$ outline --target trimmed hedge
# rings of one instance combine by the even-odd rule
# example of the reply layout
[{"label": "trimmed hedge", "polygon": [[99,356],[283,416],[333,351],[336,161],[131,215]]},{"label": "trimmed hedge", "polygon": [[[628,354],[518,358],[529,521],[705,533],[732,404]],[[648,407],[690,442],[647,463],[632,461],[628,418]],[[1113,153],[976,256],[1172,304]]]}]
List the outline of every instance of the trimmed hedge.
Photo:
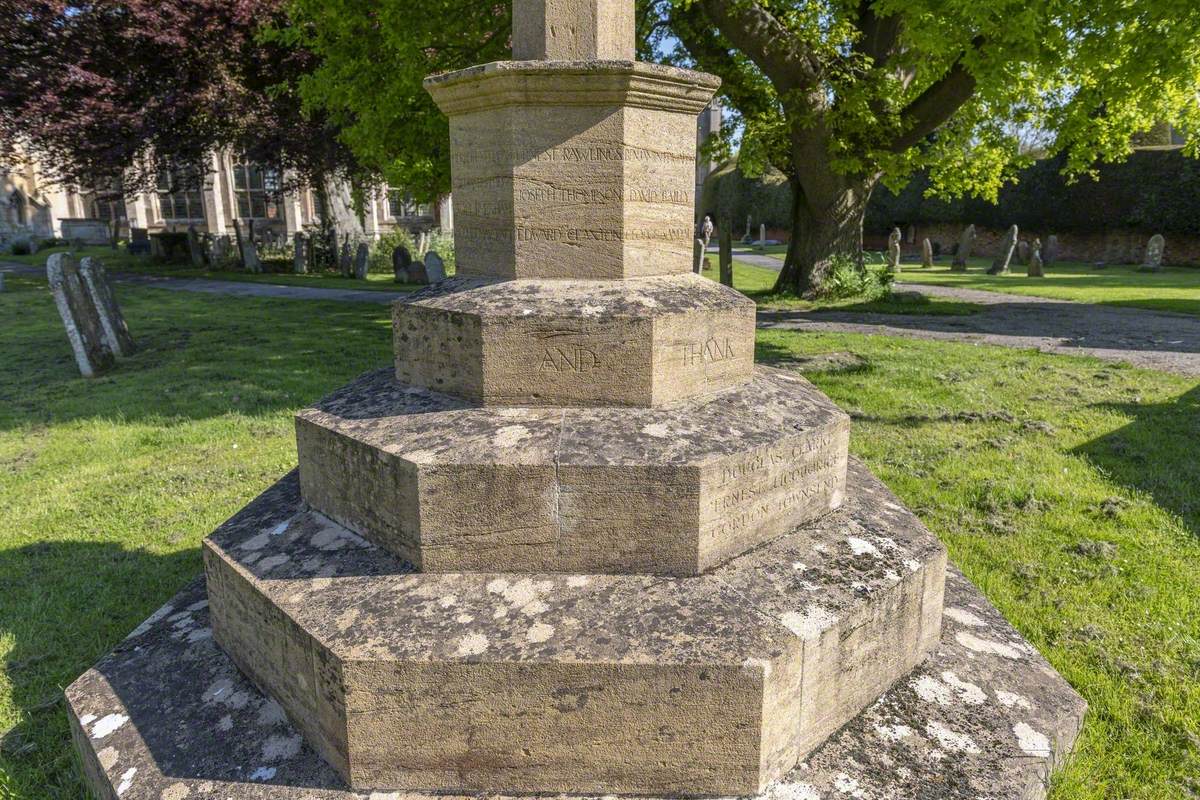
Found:
[{"label": "trimmed hedge", "polygon": [[705,182],[701,198],[700,214],[711,214],[715,222],[724,214],[730,215],[735,233],[742,231],[748,215],[752,221],[753,235],[757,236],[758,225],[765,224],[768,228],[791,229],[791,191],[785,174],[772,169],[758,179],[747,178],[737,167],[736,161],[730,161],[718,168]]},{"label": "trimmed hedge", "polygon": [[1136,150],[1126,161],[1099,166],[1097,179],[1085,176],[1070,184],[1062,175],[1063,159],[1059,157],[1040,161],[1020,173],[1018,182],[1001,190],[998,205],[969,197],[949,202],[922,197],[929,183],[927,175],[918,175],[896,195],[881,186],[873,193],[864,226],[869,233],[884,233],[896,225],[938,222],[972,223],[999,230],[1011,225],[1042,230],[1095,232],[1109,230],[1138,230],[1150,234],[1200,234],[1200,160],[1188,158],[1179,150]]},{"label": "trimmed hedge", "polygon": [[[1200,160],[1187,157],[1178,149],[1136,151],[1124,162],[1099,165],[1097,179],[1085,176],[1070,184],[1061,174],[1063,157],[1041,160],[1020,173],[1018,182],[1001,190],[998,205],[973,198],[946,201],[924,197],[929,184],[927,174],[917,174],[900,193],[893,193],[881,184],[873,193],[864,224],[866,234],[887,234],[893,227],[921,223],[973,224],[1001,230],[1011,225],[1040,230],[1099,232],[1110,230],[1136,230],[1151,234],[1200,234]],[[749,214],[755,227],[764,222],[769,228],[789,228],[791,196],[786,177],[775,170],[759,179],[746,178],[732,161],[717,170],[706,182],[702,199],[703,213],[730,212],[738,231]]]}]

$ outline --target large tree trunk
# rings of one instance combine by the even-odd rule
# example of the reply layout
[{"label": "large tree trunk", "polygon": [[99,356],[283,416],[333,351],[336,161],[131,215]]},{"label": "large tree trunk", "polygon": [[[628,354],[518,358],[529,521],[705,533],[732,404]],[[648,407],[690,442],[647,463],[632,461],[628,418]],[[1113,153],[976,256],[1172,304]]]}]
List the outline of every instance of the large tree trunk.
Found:
[{"label": "large tree trunk", "polygon": [[808,297],[819,294],[835,257],[845,258],[863,268],[863,220],[867,204],[876,181],[873,177],[839,175],[829,170],[824,163],[810,163],[790,179],[793,199],[791,239],[784,264],[774,289]]}]

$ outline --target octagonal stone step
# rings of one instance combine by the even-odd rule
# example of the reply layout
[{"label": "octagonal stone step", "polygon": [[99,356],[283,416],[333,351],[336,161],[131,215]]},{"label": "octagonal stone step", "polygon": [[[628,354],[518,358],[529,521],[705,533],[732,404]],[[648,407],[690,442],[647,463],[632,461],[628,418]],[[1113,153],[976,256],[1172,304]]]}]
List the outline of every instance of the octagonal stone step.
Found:
[{"label": "octagonal stone step", "polygon": [[939,636],[945,563],[944,547],[863,468],[854,467],[847,507],[698,577],[407,573],[396,559],[302,504],[294,478],[284,480],[215,532],[204,545],[214,636],[243,671],[280,703],[307,740],[355,789],[392,788],[459,791],[663,793],[673,795],[750,795],[785,772],[920,661]]},{"label": "octagonal stone step", "polygon": [[397,302],[394,307],[394,348],[398,381],[460,396],[486,405],[589,406],[665,406],[746,383],[753,372],[755,306],[748,298],[716,282],[690,274],[621,281],[514,281],[448,280]]},{"label": "octagonal stone step", "polygon": [[302,494],[316,509],[425,571],[555,572],[697,574],[837,507],[844,500],[849,418],[806,380],[790,372],[758,368],[753,379],[743,386],[665,409],[478,407],[455,397],[397,383],[384,371],[369,373],[296,416]]}]

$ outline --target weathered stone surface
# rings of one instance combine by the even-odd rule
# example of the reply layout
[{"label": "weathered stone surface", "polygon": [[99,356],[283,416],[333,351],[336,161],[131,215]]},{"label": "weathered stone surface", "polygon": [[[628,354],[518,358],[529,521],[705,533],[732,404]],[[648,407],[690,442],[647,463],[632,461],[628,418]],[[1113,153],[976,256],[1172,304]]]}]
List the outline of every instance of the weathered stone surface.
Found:
[{"label": "weathered stone surface", "polygon": [[901,271],[900,261],[901,259],[901,249],[902,233],[898,227],[894,227],[888,238],[887,269],[892,272],[897,272]]},{"label": "weathered stone surface", "polygon": [[1165,238],[1160,234],[1155,234],[1149,240],[1146,249],[1145,257],[1143,265],[1151,270],[1156,271],[1161,270],[1165,246]]},{"label": "weathered stone surface", "polygon": [[84,257],[80,262],[78,269],[80,278],[92,301],[105,342],[115,357],[122,358],[132,355],[136,349],[135,342],[129,332],[125,319],[109,283],[102,263],[93,257]]},{"label": "weathered stone surface", "polygon": [[924,238],[922,242],[922,267],[928,268],[932,267],[934,263],[933,248],[932,244],[929,238]]},{"label": "weathered stone surface", "polygon": [[633,5],[623,0],[513,0],[513,59],[518,60],[633,60],[635,56],[635,21]]},{"label": "weathered stone surface", "polygon": [[425,254],[424,261],[427,279],[430,284],[437,284],[443,282],[447,278],[444,259],[436,252],[430,251]]},{"label": "weathered stone surface", "polygon": [[952,262],[951,271],[965,271],[967,267],[967,261],[970,257],[973,249],[976,237],[976,230],[974,225],[970,224],[964,230],[960,238],[955,256]]},{"label": "weathered stone surface", "polygon": [[849,418],[802,377],[775,370],[759,369],[746,385],[665,409],[585,408],[491,408],[395,382],[386,371],[370,373],[296,416],[303,495],[314,507],[426,571],[573,571],[696,574],[840,505],[844,494]]},{"label": "weathered stone surface", "polygon": [[493,405],[598,405],[663,406],[745,383],[753,370],[755,304],[739,293],[697,276],[682,275],[624,281],[520,281],[486,282],[475,279],[454,279],[400,301],[394,307],[394,345],[397,380]]},{"label": "weathered stone surface", "polygon": [[695,119],[720,84],[718,79],[704,74],[655,65],[622,61],[526,61],[493,63],[427,79],[426,86],[441,109],[450,117],[457,275],[464,277],[609,279],[690,272],[694,197]]},{"label": "weathered stone surface", "polygon": [[[777,783],[768,785],[762,800],[838,800],[856,796],[878,800],[976,800],[980,798],[1043,798],[1050,770],[1068,756],[1084,716],[1085,703],[961,574],[948,570],[940,643],[930,656]],[[69,716],[89,785],[99,797],[133,800],[361,800],[302,738],[281,708],[245,678],[213,641],[204,586],[198,580],[180,593],[67,690]],[[351,540],[338,551],[347,571],[328,576],[331,584],[350,580],[365,563],[350,556],[370,552]],[[277,495],[273,512],[265,502],[258,505],[262,526],[303,510]],[[820,579],[820,564],[805,558],[796,578],[811,598],[820,595],[803,587],[811,574]],[[412,800],[465,800],[451,795],[405,794]],[[342,539],[330,537],[325,548]],[[865,554],[851,561],[867,563]]]},{"label": "weathered stone surface", "polygon": [[47,277],[54,301],[65,329],[78,368],[83,377],[93,377],[113,366],[114,356],[106,343],[98,311],[80,276],[78,267],[69,253],[54,253],[47,260]]},{"label": "weathered stone surface", "polygon": [[1008,272],[1015,248],[1018,240],[1019,230],[1017,225],[1012,225],[1004,238],[999,245],[997,254],[991,266],[987,271],[988,275],[1004,274]]},{"label": "weathered stone surface", "polygon": [[205,545],[209,593],[217,642],[297,719],[309,741],[358,788],[400,787],[498,791],[605,791],[638,793],[747,794],[780,775],[915,665],[938,639],[944,571],[943,546],[860,467],[855,467],[856,504],[697,578],[665,580],[646,575],[464,574],[404,574],[398,562],[321,515],[305,511],[289,479],[214,534]]}]

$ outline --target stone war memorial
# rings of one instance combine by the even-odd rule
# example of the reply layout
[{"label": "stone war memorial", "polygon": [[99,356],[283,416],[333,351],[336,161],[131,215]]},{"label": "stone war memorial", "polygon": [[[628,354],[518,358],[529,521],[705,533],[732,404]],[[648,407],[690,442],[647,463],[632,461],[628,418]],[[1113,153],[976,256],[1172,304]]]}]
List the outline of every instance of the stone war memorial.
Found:
[{"label": "stone war memorial", "polygon": [[98,797],[132,799],[385,800],[464,796],[875,798],[1038,798],[1083,724],[1084,702],[946,559],[946,548],[848,452],[849,418],[800,375],[754,365],[755,307],[746,297],[691,272],[696,116],[719,87],[713,76],[635,61],[633,0],[516,0],[512,60],[428,78],[427,88],[451,122],[458,274],[394,305],[394,367],[364,375],[296,416],[299,466],[204,540],[205,576],[164,605],[67,690],[69,714],[88,782]]}]

